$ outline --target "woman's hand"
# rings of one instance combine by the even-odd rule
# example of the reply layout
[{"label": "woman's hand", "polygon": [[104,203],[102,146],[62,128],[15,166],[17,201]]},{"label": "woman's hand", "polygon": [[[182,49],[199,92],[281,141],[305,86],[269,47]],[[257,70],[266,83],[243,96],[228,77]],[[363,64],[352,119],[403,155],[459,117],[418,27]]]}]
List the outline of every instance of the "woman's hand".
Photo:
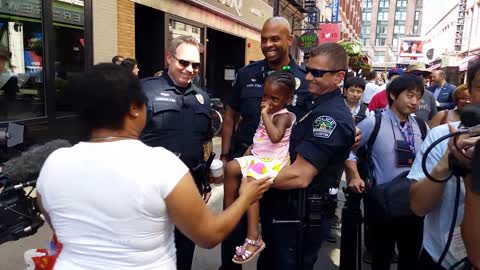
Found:
[{"label": "woman's hand", "polygon": [[266,181],[270,178],[264,178],[260,179],[252,180],[246,177],[243,177],[239,191],[240,197],[245,197],[250,204],[251,204],[257,201],[262,198],[263,194],[269,189],[272,184],[271,181]]}]

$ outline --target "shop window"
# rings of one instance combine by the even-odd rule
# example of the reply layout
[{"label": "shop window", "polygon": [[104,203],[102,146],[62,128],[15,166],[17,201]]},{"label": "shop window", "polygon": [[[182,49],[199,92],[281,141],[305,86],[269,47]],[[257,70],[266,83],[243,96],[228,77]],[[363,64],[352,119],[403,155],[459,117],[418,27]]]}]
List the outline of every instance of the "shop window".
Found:
[{"label": "shop window", "polygon": [[375,52],[374,57],[374,62],[378,63],[382,63],[385,62],[385,52],[381,51],[377,52]]},{"label": "shop window", "polygon": [[56,112],[57,116],[71,115],[73,113],[72,106],[73,101],[71,97],[71,80],[80,75],[85,71],[85,40],[84,17],[84,0],[78,0],[67,2],[53,1],[53,23],[54,27],[53,32],[55,39],[55,80],[54,85],[56,93]]},{"label": "shop window", "polygon": [[0,6],[0,122],[37,118],[46,116],[45,95],[42,70],[44,65],[43,52],[43,36],[41,18],[35,11],[40,11],[41,4],[41,0],[31,0],[31,6],[36,8],[31,14],[31,16],[26,16],[27,13],[20,10],[16,10],[8,9],[4,6]]}]

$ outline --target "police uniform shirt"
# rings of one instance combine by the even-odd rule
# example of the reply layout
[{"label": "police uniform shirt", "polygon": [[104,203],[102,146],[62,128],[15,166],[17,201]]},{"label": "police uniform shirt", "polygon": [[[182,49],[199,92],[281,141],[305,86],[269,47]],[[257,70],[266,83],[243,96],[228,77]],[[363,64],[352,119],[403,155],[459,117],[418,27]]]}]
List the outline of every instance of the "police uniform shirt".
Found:
[{"label": "police uniform shirt", "polygon": [[167,71],[160,77],[153,77],[142,80],[142,85],[148,99],[147,106],[147,123],[141,135],[141,140],[146,144],[153,147],[161,146],[173,152],[180,154],[180,159],[190,167],[196,166],[199,161],[203,159],[203,144],[207,142],[210,138],[211,124],[210,126],[211,116],[210,101],[208,95],[204,91],[192,84],[185,88],[178,87],[173,82]]},{"label": "police uniform shirt", "polygon": [[345,105],[341,92],[338,88],[336,91],[321,96],[310,102],[309,106],[310,110],[306,115],[299,119],[292,131],[290,146],[290,154],[293,162],[298,154],[300,155],[315,167],[319,172],[312,182],[313,185],[320,185],[322,189],[327,189],[335,182],[338,169],[343,166],[344,162],[349,156],[350,150],[354,143],[355,129],[351,113]]},{"label": "police uniform shirt", "polygon": [[[233,86],[233,91],[226,103],[236,111],[240,113],[242,119],[236,134],[237,142],[251,145],[255,131],[258,126],[260,120],[261,106],[260,106],[263,95],[264,80],[268,76],[268,72],[272,71],[265,60],[261,60],[246,66],[239,70]],[[305,110],[305,101],[310,96],[305,79],[306,72],[304,68],[296,64],[291,56],[290,58],[290,71],[295,77],[296,85],[295,96],[292,105],[287,108],[297,115]]]}]

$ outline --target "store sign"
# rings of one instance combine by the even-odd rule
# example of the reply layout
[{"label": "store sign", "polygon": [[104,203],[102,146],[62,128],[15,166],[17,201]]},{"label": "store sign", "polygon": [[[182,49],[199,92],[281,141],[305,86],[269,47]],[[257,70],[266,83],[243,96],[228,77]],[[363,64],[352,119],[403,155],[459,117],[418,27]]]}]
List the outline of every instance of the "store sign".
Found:
[{"label": "store sign", "polygon": [[338,42],[341,38],[341,24],[339,23],[321,23],[320,26],[319,35],[320,43],[333,42]]},{"label": "store sign", "polygon": [[259,30],[261,29],[265,20],[273,15],[273,8],[266,3],[260,0],[188,0],[188,2],[198,5],[213,11],[214,13],[218,13],[234,19],[242,23],[243,24]]},{"label": "store sign", "polygon": [[336,22],[338,21],[339,5],[339,1],[341,0],[332,0],[331,7],[332,12],[331,19],[332,22]]},{"label": "store sign", "polygon": [[306,32],[300,36],[300,49],[304,51],[309,51],[313,48],[317,47],[319,44],[319,40],[317,34],[313,32]]},{"label": "store sign", "polygon": [[[35,18],[41,19],[41,1],[37,0],[0,0],[0,13],[4,14],[21,16]],[[83,8],[67,8],[68,5],[54,2],[53,5],[53,18],[54,22],[58,22],[77,25],[84,25],[84,17]]]}]

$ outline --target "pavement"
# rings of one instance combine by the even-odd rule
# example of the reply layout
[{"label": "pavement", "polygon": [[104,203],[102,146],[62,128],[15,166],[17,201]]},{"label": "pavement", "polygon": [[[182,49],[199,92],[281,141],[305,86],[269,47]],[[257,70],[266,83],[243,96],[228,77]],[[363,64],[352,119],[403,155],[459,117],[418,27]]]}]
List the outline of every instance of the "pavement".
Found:
[{"label": "pavement", "polygon": [[[23,255],[26,250],[45,247],[52,234],[52,232],[48,225],[44,225],[37,234],[20,240],[19,241],[6,243],[0,246],[0,270],[25,270],[25,265]],[[337,231],[337,243],[331,243],[325,242],[319,253],[319,258],[315,266],[314,270],[335,270],[339,269],[340,245],[340,231]],[[214,248],[209,250],[197,247],[195,251],[192,270],[217,270],[220,265],[220,244]],[[222,210],[223,198],[223,185],[214,185],[212,188],[212,196],[208,205],[212,212],[218,213]],[[218,157],[220,154],[220,138],[214,138],[213,148]],[[256,268],[256,260],[252,260],[251,262],[244,264],[243,270],[252,270]],[[339,206],[337,211],[340,216],[340,214],[344,199],[343,194],[339,195]],[[363,265],[361,269],[370,269],[370,265]],[[392,265],[392,270],[396,270],[396,265]],[[342,185],[345,185],[345,181],[342,179]]]}]

